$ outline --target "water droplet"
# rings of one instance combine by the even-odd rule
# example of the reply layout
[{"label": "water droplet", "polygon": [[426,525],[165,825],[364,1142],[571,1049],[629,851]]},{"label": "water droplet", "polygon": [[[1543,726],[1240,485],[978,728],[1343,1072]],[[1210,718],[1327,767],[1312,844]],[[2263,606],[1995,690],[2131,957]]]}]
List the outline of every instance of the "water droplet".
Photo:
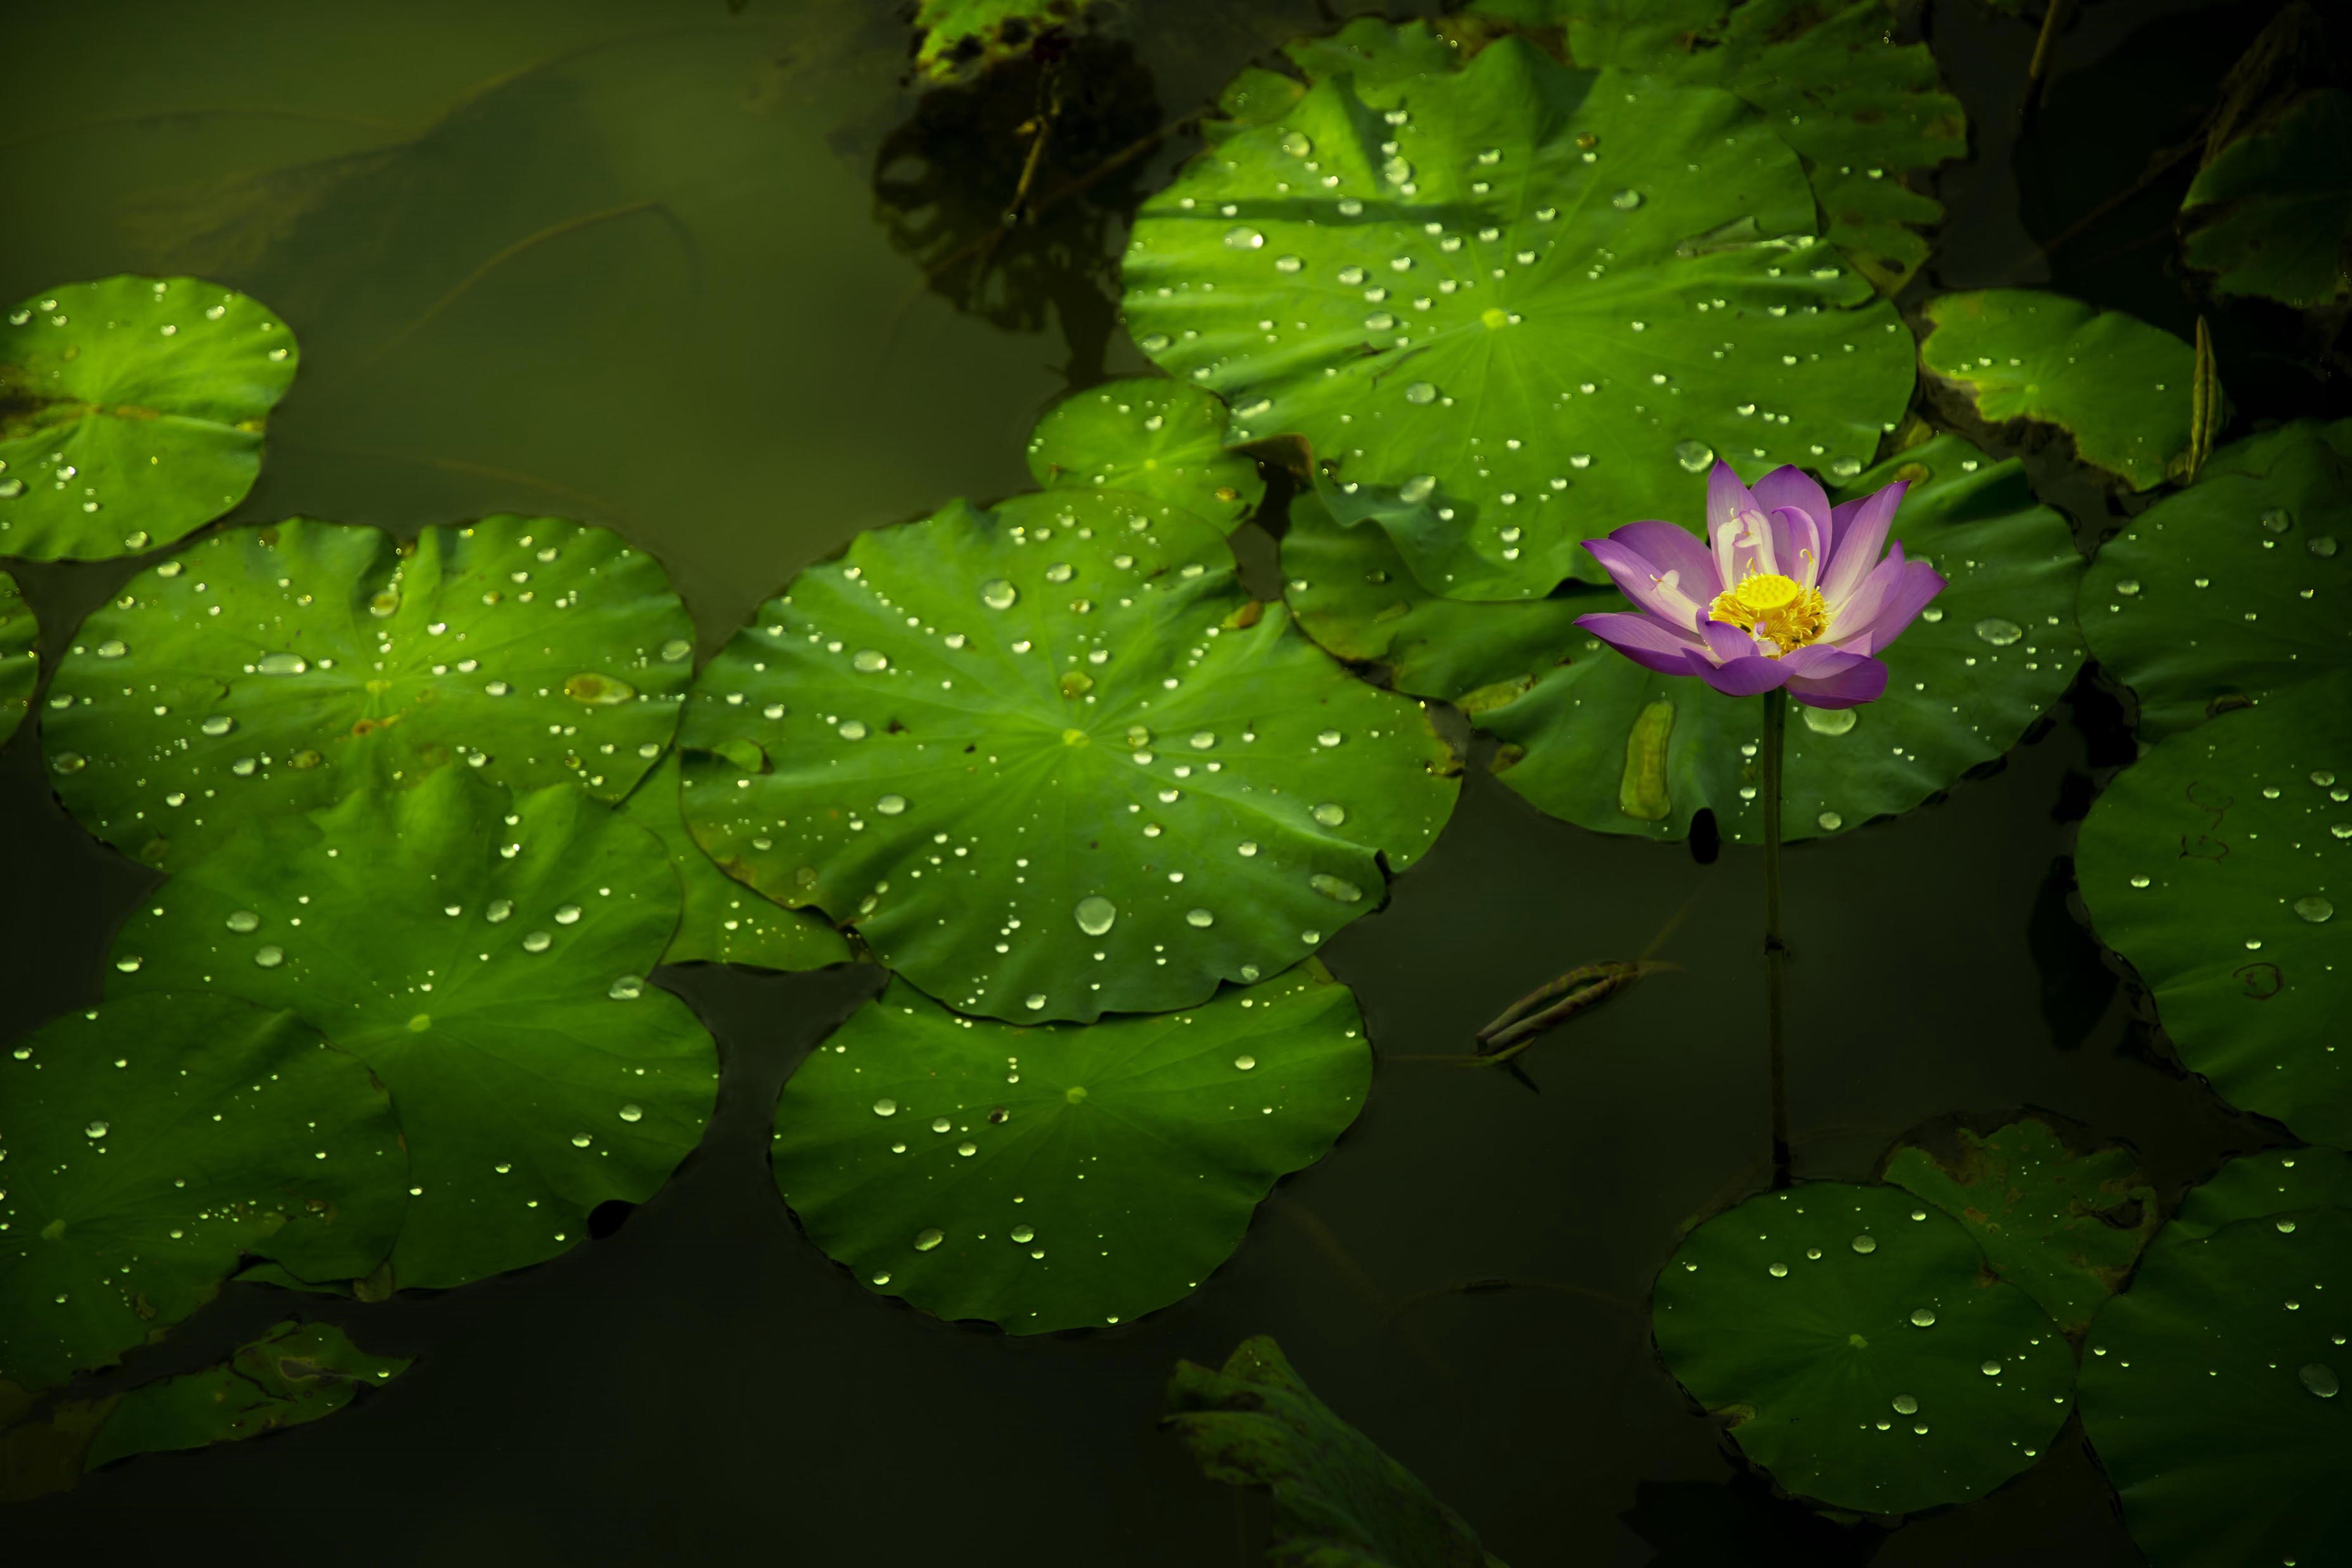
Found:
[{"label": "water droplet", "polygon": [[1076,907],[1076,920],[1081,931],[1092,937],[1107,934],[1114,925],[1118,912],[1111,901],[1099,895],[1091,895],[1080,901]]},{"label": "water droplet", "polygon": [[68,751],[57,754],[51,760],[51,766],[54,771],[61,775],[71,775],[82,770],[86,764],[86,758],[79,754]]},{"label": "water droplet", "polygon": [[971,1140],[964,1140],[958,1145],[957,1151],[960,1156],[970,1157],[975,1155],[977,1151],[977,1144]]},{"label": "water droplet", "polygon": [[887,654],[877,650],[870,649],[860,649],[852,655],[852,667],[861,673],[877,673],[887,668],[889,662]]},{"label": "water droplet", "polygon": [[1826,736],[1844,735],[1853,729],[1858,720],[1858,710],[1854,708],[1831,709],[1808,706],[1802,708],[1803,722],[1811,732]]},{"label": "water droplet", "polygon": [[1315,821],[1326,827],[1339,827],[1346,821],[1347,814],[1343,807],[1336,803],[1325,802],[1313,807],[1310,814]]},{"label": "water droplet", "polygon": [[2004,647],[2017,643],[2024,634],[2022,627],[2011,621],[1996,617],[1989,617],[1979,621],[1974,627],[1975,633],[1983,641],[1996,647]]},{"label": "water droplet", "polygon": [[1344,737],[1341,732],[1336,729],[1326,729],[1318,734],[1317,740],[1319,745],[1326,747],[1334,747],[1342,744]]},{"label": "water droplet", "polygon": [[1854,1237],[1851,1243],[1853,1250],[1859,1254],[1868,1254],[1875,1250],[1877,1244],[1871,1235],[1864,1233]]},{"label": "water droplet", "polygon": [[566,904],[558,907],[553,913],[553,918],[557,924],[568,925],[578,922],[582,916],[583,911],[578,904]]},{"label": "water droplet", "polygon": [[1024,1005],[1031,1010],[1041,1010],[1046,1006],[1048,998],[1044,993],[1033,993],[1026,998]]},{"label": "water droplet", "polygon": [[1337,876],[1318,873],[1309,876],[1309,885],[1317,892],[1338,902],[1351,903],[1360,901],[1363,895],[1362,891],[1358,885]]},{"label": "water droplet", "polygon": [[2336,555],[2338,548],[2336,539],[2331,536],[2315,536],[2307,540],[2306,549],[2312,556],[2328,559]]},{"label": "water droplet", "polygon": [[1252,1055],[1244,1054],[1235,1058],[1234,1064],[1237,1070],[1246,1071],[1254,1070],[1256,1065],[1256,1059]]},{"label": "water droplet", "polygon": [[881,796],[876,800],[876,811],[886,816],[895,816],[902,813],[907,810],[908,802],[905,797],[894,793]]},{"label": "water droplet", "polygon": [[2263,511],[2259,517],[2260,526],[2266,531],[2275,535],[2288,532],[2293,526],[2293,515],[2285,508],[2274,507]]},{"label": "water droplet", "polygon": [[1403,396],[1408,402],[1419,405],[1425,405],[1434,402],[1439,391],[1433,383],[1423,381],[1410,383],[1404,388]]},{"label": "water droplet", "polygon": [[[1284,152],[1291,156],[1303,159],[1312,154],[1313,147],[1310,139],[1301,132],[1294,130],[1286,132],[1280,140],[1279,144]],[[1027,1239],[1017,1236],[1015,1239]]]},{"label": "water droplet", "polygon": [[96,1139],[105,1137],[110,1130],[110,1124],[102,1120],[93,1120],[85,1126],[85,1133],[88,1137]]},{"label": "water droplet", "polygon": [[608,988],[608,998],[619,1000],[633,1000],[642,997],[645,982],[639,976],[625,975],[615,978]]},{"label": "water droplet", "polygon": [[1223,239],[1227,247],[1241,250],[1253,250],[1262,247],[1265,236],[1259,232],[1245,226],[1236,226],[1227,231]]},{"label": "water droplet", "polygon": [[584,1132],[574,1134],[570,1140],[572,1146],[580,1148],[586,1148],[591,1146],[593,1140],[591,1134]]},{"label": "water droplet", "polygon": [[1194,908],[1188,911],[1185,916],[1187,923],[1196,928],[1208,928],[1214,924],[1214,915],[1210,910],[1203,908]]},{"label": "water droplet", "polygon": [[635,1124],[642,1119],[644,1113],[641,1107],[633,1103],[624,1104],[617,1113],[620,1119],[626,1123]]},{"label": "water droplet", "polygon": [[2334,1370],[2325,1364],[2314,1362],[2304,1365],[2298,1370],[2298,1377],[2306,1390],[2315,1396],[2323,1399],[2335,1397],[2340,1390],[2339,1379]]},{"label": "water droplet", "polygon": [[2331,902],[2324,897],[2315,895],[2298,899],[2293,906],[2294,911],[2300,918],[2314,924],[2324,923],[2330,919],[2335,912]]},{"label": "water droplet", "polygon": [[1707,470],[1716,456],[1713,450],[1707,444],[1693,439],[1679,442],[1674,449],[1676,461],[1685,471],[1696,474]]},{"label": "water droplet", "polygon": [[220,737],[229,734],[235,729],[236,721],[231,716],[224,715],[213,715],[202,720],[199,727],[201,732],[207,737]]},{"label": "water droplet", "polygon": [[1835,831],[1843,826],[1843,819],[1840,813],[1833,810],[1824,810],[1817,815],[1817,823],[1824,831]]},{"label": "water droplet", "polygon": [[1618,190],[1611,198],[1612,207],[1622,210],[1632,210],[1641,205],[1643,199],[1642,193],[1631,188]]},{"label": "water droplet", "polygon": [[523,937],[520,944],[525,951],[535,954],[546,951],[551,945],[551,935],[543,931],[532,931]]},{"label": "water droplet", "polygon": [[1997,1376],[2002,1372],[2002,1364],[1998,1360],[1986,1360],[1980,1364],[1980,1373],[1987,1377]]},{"label": "water droplet", "polygon": [[502,923],[512,915],[514,906],[511,900],[502,898],[492,901],[485,909],[486,921],[492,924]]},{"label": "water droplet", "polygon": [[1925,1328],[1933,1326],[1937,1320],[1937,1314],[1932,1309],[1923,1306],[1913,1311],[1910,1316],[1910,1322],[1916,1327]]},{"label": "water droplet", "polygon": [[2141,584],[2137,579],[2120,579],[2115,585],[2116,591],[2120,595],[2129,597],[2137,595],[2141,591]]},{"label": "water droplet", "polygon": [[271,675],[293,675],[304,674],[310,666],[302,656],[290,653],[279,652],[266,654],[257,661],[255,667],[257,673]]},{"label": "water droplet", "polygon": [[1789,1271],[1788,1267],[1785,1263],[1775,1262],[1768,1265],[1768,1273],[1774,1278],[1785,1278]]},{"label": "water droplet", "polygon": [[868,733],[867,726],[862,721],[854,718],[842,721],[837,727],[837,732],[843,738],[854,741],[864,739]]},{"label": "water droplet", "polygon": [[97,645],[94,651],[97,656],[102,659],[117,659],[126,655],[129,650],[126,643],[119,640],[109,640]]},{"label": "water droplet", "polygon": [[1895,1396],[1892,1402],[1892,1407],[1898,1414],[1906,1416],[1916,1414],[1919,1407],[1918,1401],[1915,1396],[1906,1394]]},{"label": "water droplet", "polygon": [[1422,474],[1408,477],[1399,488],[1399,498],[1408,504],[1416,504],[1427,498],[1434,490],[1437,482],[1434,475]]},{"label": "water droplet", "polygon": [[258,967],[268,968],[278,967],[283,963],[285,956],[282,947],[275,945],[264,945],[256,949],[253,961]]},{"label": "water droplet", "polygon": [[928,1251],[939,1247],[944,1239],[943,1231],[937,1228],[926,1228],[919,1232],[914,1239],[914,1249],[919,1251]]}]

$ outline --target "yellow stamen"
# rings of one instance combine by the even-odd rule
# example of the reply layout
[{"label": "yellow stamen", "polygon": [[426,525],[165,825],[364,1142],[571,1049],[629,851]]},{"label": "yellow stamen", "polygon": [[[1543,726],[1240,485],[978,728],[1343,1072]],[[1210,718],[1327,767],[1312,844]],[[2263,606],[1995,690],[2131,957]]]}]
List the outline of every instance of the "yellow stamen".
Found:
[{"label": "yellow stamen", "polygon": [[1764,652],[1774,657],[1816,642],[1825,634],[1832,617],[1821,593],[1782,574],[1750,572],[1733,588],[1717,595],[1710,607],[1709,619],[1746,630],[1773,644]]}]

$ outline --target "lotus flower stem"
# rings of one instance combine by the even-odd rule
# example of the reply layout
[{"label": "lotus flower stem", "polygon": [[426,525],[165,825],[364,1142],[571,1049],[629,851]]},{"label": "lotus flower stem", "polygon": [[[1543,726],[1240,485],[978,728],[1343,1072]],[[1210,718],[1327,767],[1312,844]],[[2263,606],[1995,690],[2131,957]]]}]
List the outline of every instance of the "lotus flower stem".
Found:
[{"label": "lotus flower stem", "polygon": [[1786,688],[1776,687],[1764,693],[1764,718],[1761,750],[1767,906],[1765,943],[1768,990],[1768,1034],[1773,1188],[1790,1186],[1792,1178],[1786,1082],[1785,1015],[1785,945],[1782,936],[1781,862],[1781,793],[1787,702]]}]

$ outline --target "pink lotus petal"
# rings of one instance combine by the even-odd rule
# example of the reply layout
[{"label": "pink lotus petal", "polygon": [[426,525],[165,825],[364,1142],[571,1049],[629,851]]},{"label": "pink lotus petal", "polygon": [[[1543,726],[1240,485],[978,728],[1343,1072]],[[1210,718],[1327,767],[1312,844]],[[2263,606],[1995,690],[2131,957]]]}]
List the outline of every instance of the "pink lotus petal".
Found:
[{"label": "pink lotus petal", "polygon": [[1764,476],[1751,490],[1758,507],[1768,513],[1786,507],[1804,513],[1814,521],[1817,531],[1827,532],[1833,513],[1821,485],[1794,465],[1784,465]]},{"label": "pink lotus petal", "polygon": [[1790,695],[1805,706],[1827,709],[1847,708],[1874,700],[1884,693],[1889,676],[1885,664],[1874,659],[1864,659],[1831,675],[1816,677],[1792,675],[1787,684]]},{"label": "pink lotus petal", "polygon": [[1903,548],[1899,540],[1889,547],[1885,559],[1877,562],[1842,602],[1824,594],[1832,612],[1829,641],[1843,644],[1869,631],[1881,608],[1900,580],[1905,563]]},{"label": "pink lotus petal", "polygon": [[1752,654],[1731,660],[1720,665],[1708,665],[1695,672],[1713,688],[1737,697],[1754,695],[1781,685],[1788,680],[1790,673],[1780,660]]},{"label": "pink lotus petal", "polygon": [[1653,617],[1636,612],[1615,612],[1589,614],[1578,618],[1575,624],[1642,666],[1668,674],[1690,674],[1709,664],[1701,645]]},{"label": "pink lotus petal", "polygon": [[[1619,536],[1631,530],[1620,530],[1609,538],[1584,541],[1587,549],[1609,573],[1617,589],[1643,611],[1681,630],[1695,630],[1705,612],[1703,604],[1674,581],[1664,580],[1668,573],[1660,570],[1650,558],[1621,542]],[[1689,539],[1680,528],[1669,530]]]},{"label": "pink lotus petal", "polygon": [[1923,562],[1899,562],[1899,557],[1890,556],[1889,565],[1896,565],[1900,577],[1889,589],[1876,612],[1858,633],[1871,637],[1873,649],[1883,649],[1889,645],[1907,628],[1922,609],[1948,585],[1945,578]]},{"label": "pink lotus petal", "polygon": [[1702,656],[1717,665],[1734,659],[1755,656],[1758,651],[1756,641],[1750,633],[1727,622],[1706,621],[1697,628],[1707,646]]},{"label": "pink lotus petal", "polygon": [[1754,497],[1727,463],[1718,460],[1710,473],[1706,514],[1708,539],[1715,538],[1724,524],[1730,522],[1738,513],[1755,508]]},{"label": "pink lotus petal", "polygon": [[1781,662],[1790,671],[1792,678],[1812,679],[1835,674],[1866,661],[1868,654],[1829,644],[1814,644],[1795,649],[1783,656]]},{"label": "pink lotus petal", "polygon": [[1809,588],[1817,580],[1823,560],[1817,525],[1811,517],[1797,507],[1777,507],[1770,513],[1781,572]]},{"label": "pink lotus petal", "polygon": [[1609,538],[1646,558],[1663,573],[1669,570],[1680,573],[1679,586],[1695,599],[1706,602],[1730,584],[1722,579],[1716,559],[1706,542],[1677,524],[1657,521],[1640,521],[1614,529]]},{"label": "pink lotus petal", "polygon": [[1843,600],[1851,595],[1876,564],[1908,482],[1895,481],[1864,500],[1849,517],[1839,518],[1831,556],[1823,570],[1820,588],[1833,612],[1838,612]]}]

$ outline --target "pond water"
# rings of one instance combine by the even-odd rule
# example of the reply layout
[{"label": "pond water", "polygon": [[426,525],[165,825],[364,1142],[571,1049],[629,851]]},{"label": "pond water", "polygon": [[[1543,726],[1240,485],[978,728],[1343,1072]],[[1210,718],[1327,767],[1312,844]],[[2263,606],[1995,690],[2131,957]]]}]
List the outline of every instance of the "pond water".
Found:
[{"label": "pond water", "polygon": [[[446,1292],[302,1301],[302,1311],[418,1365],[351,1410],[301,1433],[114,1466],[12,1511],[7,1531],[26,1562],[145,1562],[255,1539],[313,1542],[346,1561],[1195,1564],[1257,1561],[1271,1524],[1263,1498],[1210,1485],[1158,1421],[1170,1369],[1269,1333],[1323,1399],[1427,1483],[1508,1563],[2127,1564],[2142,1561],[2078,1421],[1990,1499],[1884,1529],[1826,1522],[1750,1471],[1655,1360],[1648,1293],[1688,1222],[1767,1184],[1762,859],[1752,847],[1654,843],[1555,821],[1474,765],[1436,847],[1323,950],[1384,1058],[1454,1053],[1508,1001],[1575,965],[1655,951],[1676,965],[1533,1048],[1532,1081],[1384,1059],[1364,1113],[1325,1160],[1278,1186],[1232,1259],[1184,1301],[1131,1323],[1028,1339],[938,1321],[867,1289],[800,1233],[769,1172],[772,1109],[785,1077],[883,982],[870,963],[788,976],[700,964],[657,972],[717,1036],[723,1077],[708,1136],[658,1194],[561,1258]],[[412,4],[396,13],[254,0],[222,8],[98,0],[11,22],[14,86],[0,121],[1,295],[121,272],[194,273],[254,294],[301,334],[302,380],[272,418],[263,476],[229,524],[308,516],[415,531],[500,511],[564,515],[616,529],[670,571],[706,659],[794,573],[866,530],[1029,487],[1022,448],[1036,415],[1070,390],[1154,370],[1117,319],[1117,266],[1133,207],[1199,145],[1187,127],[999,243],[985,226],[1020,171],[1017,92],[911,84],[906,7],[876,0]],[[1864,1180],[1898,1134],[1949,1113],[2039,1107],[2129,1145],[2167,1201],[2237,1154],[2294,1141],[2182,1072],[2071,903],[2075,831],[2098,785],[2135,754],[2125,706],[2085,675],[2011,753],[1917,810],[1790,849],[1790,1093],[1799,1176]],[[1944,0],[1906,7],[1974,128],[1970,156],[1932,177],[1951,217],[1915,290],[2050,286],[2189,334],[2197,308],[2134,244],[2168,223],[2189,168],[2045,256],[2041,244],[2138,177],[2146,152],[2180,140],[2269,8],[2092,3],[2062,39],[2039,119],[2018,123],[2034,21]],[[0,754],[0,1034],[98,1001],[110,936],[161,879],[95,843],[56,802],[31,723]],[[1045,175],[1068,181],[1207,101],[1242,67],[1357,8],[1273,0],[1132,0],[1112,42],[1078,57],[1108,86]],[[289,1312],[285,1293],[235,1282],[183,1329],[94,1387],[209,1364]],[[48,663],[143,563],[11,565],[41,618]],[[2123,520],[2096,479],[2036,441],[2028,471],[2089,542]],[[2323,413],[2246,325],[2242,412]],[[1273,547],[1252,532],[1236,548],[1266,584]],[[1002,258],[975,291],[971,255]]]}]

